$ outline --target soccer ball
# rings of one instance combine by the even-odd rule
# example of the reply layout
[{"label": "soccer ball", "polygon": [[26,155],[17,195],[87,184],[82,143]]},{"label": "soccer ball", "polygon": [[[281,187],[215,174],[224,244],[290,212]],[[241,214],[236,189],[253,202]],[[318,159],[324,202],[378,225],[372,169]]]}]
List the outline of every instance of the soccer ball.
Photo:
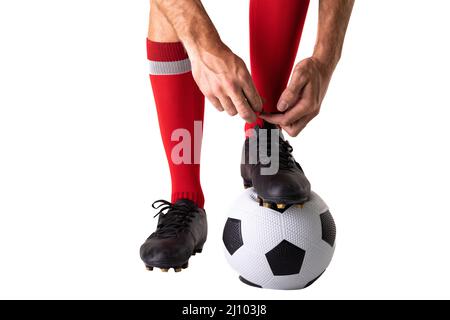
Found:
[{"label": "soccer ball", "polygon": [[257,195],[253,188],[249,188],[238,198],[231,211],[224,227],[223,236],[226,257],[232,268],[240,274],[240,280],[249,285],[264,288],[285,290],[305,288],[309,286],[321,276],[331,261],[335,247],[336,227],[332,216],[325,202],[316,194],[312,191],[310,200],[302,206],[298,205],[287,206],[283,210],[276,207],[267,208],[260,205]]}]

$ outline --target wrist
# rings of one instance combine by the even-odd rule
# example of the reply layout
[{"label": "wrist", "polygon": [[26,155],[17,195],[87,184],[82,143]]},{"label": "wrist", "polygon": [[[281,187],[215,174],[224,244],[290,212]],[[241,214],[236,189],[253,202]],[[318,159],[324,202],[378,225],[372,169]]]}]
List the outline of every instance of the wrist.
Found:
[{"label": "wrist", "polygon": [[199,60],[204,61],[211,57],[223,57],[232,51],[218,38],[216,39],[210,39],[203,41],[196,40],[192,41],[187,41],[187,43],[184,43],[187,52],[191,60]]},{"label": "wrist", "polygon": [[224,50],[225,46],[220,37],[220,36],[214,26],[205,27],[195,24],[190,24],[186,26],[184,31],[180,38],[183,43],[188,54],[192,58],[201,58],[205,54],[215,54]]},{"label": "wrist", "polygon": [[330,60],[321,58],[314,55],[311,58],[321,74],[323,78],[330,79],[332,79],[331,78],[336,66],[336,64],[331,62]]},{"label": "wrist", "polygon": [[313,61],[315,62],[317,66],[320,70],[323,76],[330,78],[331,78],[332,75],[339,61],[340,57],[340,55],[336,53],[329,50],[324,50],[322,49],[318,46],[317,45],[312,56]]}]

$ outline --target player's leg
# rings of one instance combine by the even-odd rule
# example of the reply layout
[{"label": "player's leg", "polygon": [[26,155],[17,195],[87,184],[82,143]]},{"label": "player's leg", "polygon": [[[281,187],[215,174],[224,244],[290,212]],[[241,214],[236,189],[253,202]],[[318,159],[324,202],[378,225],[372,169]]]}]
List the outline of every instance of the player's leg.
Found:
[{"label": "player's leg", "polygon": [[186,266],[191,255],[201,250],[206,239],[207,229],[205,212],[203,208],[204,198],[200,182],[200,158],[201,136],[204,113],[204,98],[193,79],[189,59],[173,28],[156,6],[151,3],[149,33],[147,41],[148,57],[150,65],[150,77],[159,123],[160,131],[170,170],[172,185],[171,201],[159,201],[153,205],[160,210],[158,228],[146,241],[141,248],[141,257],[148,268],[158,267],[165,271],[173,267],[177,272]]},{"label": "player's leg", "polygon": [[250,45],[251,67],[252,77],[260,95],[265,99],[263,110],[267,113],[274,113],[278,112],[276,106],[279,98],[286,87],[294,64],[309,5],[309,0],[250,0]]},{"label": "player's leg", "polygon": [[[258,91],[265,101],[263,111],[267,113],[277,113],[277,101],[286,87],[294,64],[310,0],[250,0],[250,51],[252,76]],[[272,148],[279,148],[279,169],[276,174],[267,176],[261,174],[261,164],[250,166],[247,161],[241,168],[245,186],[254,186],[266,206],[278,205],[281,209],[287,204],[302,203],[308,199],[310,191],[310,185],[301,168],[292,156],[292,149],[280,134],[280,138],[275,145],[271,144]],[[245,130],[254,128],[258,129],[263,127],[269,129],[275,127],[259,119],[254,124],[246,124]],[[248,150],[249,138],[247,138],[244,150]],[[267,139],[270,140],[270,132]]]}]

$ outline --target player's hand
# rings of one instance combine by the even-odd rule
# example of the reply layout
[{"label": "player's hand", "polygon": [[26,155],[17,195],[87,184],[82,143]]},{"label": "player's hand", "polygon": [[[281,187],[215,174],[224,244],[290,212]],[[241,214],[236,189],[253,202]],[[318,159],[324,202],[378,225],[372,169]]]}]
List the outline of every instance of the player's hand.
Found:
[{"label": "player's hand", "polygon": [[256,121],[256,112],[262,111],[262,101],[255,87],[249,72],[243,60],[236,55],[225,45],[221,46],[212,51],[202,51],[189,58],[191,59],[193,76],[200,89],[207,99],[212,103],[214,107],[220,111],[225,111],[231,116],[238,114],[247,122],[252,122]]},{"label": "player's hand", "polygon": [[278,111],[283,112],[280,114],[263,114],[259,116],[267,121],[281,126],[290,136],[294,137],[298,135],[314,117],[319,114],[322,102],[329,84],[331,77],[331,72],[328,72],[315,58],[311,57],[300,62],[295,66],[291,80],[288,86],[282,94],[278,102],[277,107]]}]

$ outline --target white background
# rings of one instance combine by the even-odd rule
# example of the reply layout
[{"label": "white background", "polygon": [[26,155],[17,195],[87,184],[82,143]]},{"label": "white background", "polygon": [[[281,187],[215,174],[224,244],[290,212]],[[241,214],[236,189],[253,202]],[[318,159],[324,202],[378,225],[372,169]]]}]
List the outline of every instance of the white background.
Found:
[{"label": "white background", "polygon": [[[58,0],[1,0],[0,5],[0,298],[122,298],[155,299],[191,298],[254,299],[372,298],[450,298],[449,215],[448,200],[450,175],[448,74],[450,70],[448,36],[450,3],[446,1],[358,1],[354,9],[341,62],[335,74],[321,113],[297,139],[291,139],[297,159],[301,162],[316,191],[328,202],[338,226],[337,250],[333,262],[324,276],[312,287],[304,291],[284,292],[255,289],[242,285],[227,264],[222,251],[221,235],[228,208],[235,197],[242,192],[239,165],[244,122],[219,113],[207,104],[202,167],[202,180],[206,196],[210,230],[205,252],[192,258],[188,269],[180,273],[145,272],[138,253],[139,246],[155,227],[151,202],[169,196],[170,184],[148,78],[145,44],[148,9],[147,1],[103,0],[62,1]],[[204,2],[226,43],[248,62],[248,2],[239,0],[209,0]],[[311,54],[317,22],[317,1],[312,1],[298,59]]]}]

